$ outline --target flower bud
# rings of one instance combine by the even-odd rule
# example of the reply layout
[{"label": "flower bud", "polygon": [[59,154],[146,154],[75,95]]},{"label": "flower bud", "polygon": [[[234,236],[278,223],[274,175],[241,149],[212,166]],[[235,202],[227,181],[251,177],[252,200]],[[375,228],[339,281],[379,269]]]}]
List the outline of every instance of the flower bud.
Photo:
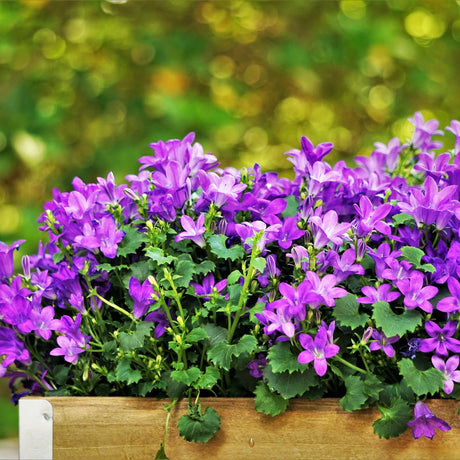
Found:
[{"label": "flower bud", "polygon": [[30,271],[30,259],[28,255],[26,255],[22,257],[22,266],[24,275],[26,279],[30,279],[31,276]]},{"label": "flower bud", "polygon": [[127,197],[136,202],[139,200],[139,196],[131,189],[129,188],[125,188],[123,191],[123,192],[125,195]]},{"label": "flower bud", "polygon": [[362,338],[361,341],[361,345],[363,345],[367,344],[370,339],[372,335],[373,329],[372,327],[368,327],[364,333]]}]

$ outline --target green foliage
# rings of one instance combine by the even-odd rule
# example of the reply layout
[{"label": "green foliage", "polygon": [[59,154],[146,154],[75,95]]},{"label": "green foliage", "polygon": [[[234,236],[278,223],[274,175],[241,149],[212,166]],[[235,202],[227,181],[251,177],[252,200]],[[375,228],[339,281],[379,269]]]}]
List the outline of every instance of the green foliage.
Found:
[{"label": "green foliage", "polygon": [[201,402],[195,406],[189,405],[189,414],[181,416],[178,422],[178,427],[180,435],[184,437],[187,441],[191,441],[201,443],[205,443],[209,441],[220,428],[221,424],[219,414],[212,408],[208,407],[207,406],[203,414],[201,411]]},{"label": "green foliage", "polygon": [[412,412],[410,407],[406,401],[405,401],[399,397],[392,400],[391,404],[387,407],[384,407],[378,404],[377,406],[382,415],[380,419],[376,420],[373,425],[374,431],[381,438],[389,439],[398,436],[407,430],[407,423],[412,419]]},{"label": "green foliage", "polygon": [[367,314],[359,312],[360,304],[356,301],[357,297],[356,295],[349,293],[345,297],[336,299],[335,306],[333,310],[333,314],[336,320],[340,322],[344,326],[348,326],[352,328],[356,328],[360,326],[365,326],[365,325],[369,318]]},{"label": "green foliage", "polygon": [[402,253],[402,257],[413,265],[415,269],[420,270],[426,272],[434,273],[436,271],[435,267],[431,264],[425,264],[421,262],[421,258],[425,255],[424,251],[419,248],[407,246],[401,248]]},{"label": "green foliage", "polygon": [[260,381],[257,386],[255,390],[255,409],[259,412],[266,414],[266,415],[275,416],[281,413],[285,412],[289,404],[289,400],[282,397],[282,396],[271,391],[266,384]]},{"label": "green foliage", "polygon": [[387,337],[391,337],[397,335],[401,336],[408,331],[412,332],[422,323],[422,315],[416,310],[405,310],[400,314],[395,314],[392,310],[388,302],[380,301],[373,304],[374,311],[373,316],[377,327],[382,329],[382,330]]},{"label": "green foliage", "polygon": [[244,252],[243,247],[239,245],[236,245],[229,248],[226,247],[226,243],[227,237],[221,234],[212,235],[209,239],[209,243],[211,248],[211,251],[220,258],[225,259],[229,259],[234,261],[244,256]]},{"label": "green foliage", "polygon": [[400,360],[399,365],[400,373],[409,387],[413,390],[416,395],[421,396],[436,393],[442,389],[444,384],[444,378],[442,373],[438,369],[432,368],[425,370],[418,370],[412,360],[407,358]]},{"label": "green foliage", "polygon": [[257,339],[254,337],[249,335],[245,335],[240,338],[238,342],[230,345],[226,339],[222,341],[209,350],[207,354],[209,359],[217,366],[225,370],[230,370],[232,359],[238,357],[244,353],[249,354],[253,352],[257,344]]}]

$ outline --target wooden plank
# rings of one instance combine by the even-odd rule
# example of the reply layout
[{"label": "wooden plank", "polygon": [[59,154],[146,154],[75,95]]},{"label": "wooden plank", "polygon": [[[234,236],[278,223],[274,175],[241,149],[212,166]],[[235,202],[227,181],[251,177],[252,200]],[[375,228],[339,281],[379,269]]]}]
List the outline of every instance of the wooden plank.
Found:
[{"label": "wooden plank", "polygon": [[[177,404],[172,413],[166,448],[166,453],[171,460],[182,459],[190,460],[217,459],[307,459],[374,459],[455,460],[460,459],[460,419],[458,415],[458,402],[451,400],[432,400],[427,403],[435,414],[452,425],[452,430],[444,433],[438,432],[432,441],[426,438],[414,440],[410,429],[401,437],[390,440],[379,439],[373,432],[372,423],[381,416],[375,408],[352,413],[344,412],[335,399],[323,399],[313,402],[306,400],[292,400],[287,412],[274,418],[255,412],[253,400],[243,398],[202,399],[203,407],[209,405],[216,409],[221,417],[222,426],[220,432],[206,444],[189,443],[180,437],[176,428],[179,417],[187,412],[186,400]],[[108,397],[103,398],[83,397],[48,397],[53,409],[53,458],[57,460],[106,459],[149,459],[153,458],[162,440],[166,413],[163,408],[164,402],[146,398]]]}]

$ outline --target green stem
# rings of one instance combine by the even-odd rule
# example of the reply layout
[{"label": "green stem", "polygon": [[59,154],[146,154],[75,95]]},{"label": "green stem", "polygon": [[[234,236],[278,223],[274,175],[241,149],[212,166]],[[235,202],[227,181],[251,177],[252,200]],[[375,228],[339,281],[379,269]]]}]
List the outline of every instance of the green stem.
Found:
[{"label": "green stem", "polygon": [[[245,310],[246,305],[246,301],[249,293],[249,286],[256,272],[256,271],[252,265],[249,266],[242,289],[239,299],[238,306],[238,310],[235,314],[233,322],[229,330],[227,338],[229,344],[230,343],[236,330],[239,320]],[[251,256],[251,261],[253,258]]]},{"label": "green stem", "polygon": [[369,372],[358,367],[347,361],[341,357],[337,355],[336,354],[333,358],[338,361],[352,369],[361,373],[366,374]]},{"label": "green stem", "polygon": [[102,302],[118,311],[123,314],[129,318],[133,321],[135,321],[135,317],[130,313],[124,309],[109,301],[104,298],[93,289],[92,289],[90,293],[90,295],[95,296],[101,300]]}]

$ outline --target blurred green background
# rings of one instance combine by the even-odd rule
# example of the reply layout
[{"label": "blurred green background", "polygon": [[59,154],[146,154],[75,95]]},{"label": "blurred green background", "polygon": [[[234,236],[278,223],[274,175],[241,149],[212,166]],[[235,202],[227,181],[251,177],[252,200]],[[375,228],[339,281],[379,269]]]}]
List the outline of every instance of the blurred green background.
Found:
[{"label": "blurred green background", "polygon": [[[206,151],[213,151],[224,166],[249,166],[258,161],[265,170],[276,170],[285,176],[291,173],[283,152],[298,147],[303,134],[315,143],[331,141],[336,145],[330,162],[370,153],[375,141],[387,142],[392,136],[409,137],[412,130],[406,119],[419,109],[426,117],[439,119],[441,128],[460,117],[460,0],[374,0],[196,1],[164,0],[160,1],[118,0],[64,1],[26,0],[0,2],[0,239],[9,243],[20,238],[28,239],[18,255],[36,250],[39,235],[36,222],[44,202],[50,199],[53,186],[68,191],[74,175],[89,183],[113,170],[118,182],[138,169],[137,157],[151,154],[148,144],[159,139],[181,138],[193,130]],[[0,436],[11,434],[5,421],[0,415]],[[0,405],[1,414],[8,411]]]}]

